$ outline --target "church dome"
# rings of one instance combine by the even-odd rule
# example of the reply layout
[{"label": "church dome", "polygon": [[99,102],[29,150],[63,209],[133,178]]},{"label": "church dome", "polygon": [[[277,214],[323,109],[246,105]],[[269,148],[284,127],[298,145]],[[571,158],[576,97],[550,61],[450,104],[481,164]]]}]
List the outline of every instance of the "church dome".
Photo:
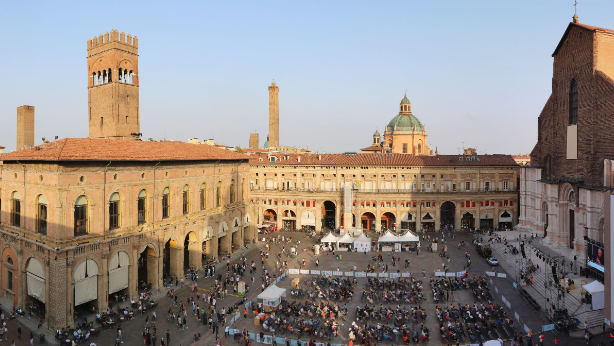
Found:
[{"label": "church dome", "polygon": [[380,137],[381,136],[378,130],[377,129],[373,135],[375,137]]},{"label": "church dome", "polygon": [[386,131],[396,131],[394,130],[403,131],[413,131],[415,126],[415,131],[424,131],[424,127],[420,120],[412,114],[399,114],[393,118],[386,127]]},{"label": "church dome", "polygon": [[410,104],[410,102],[405,93],[403,100],[402,98],[402,100],[400,104]]}]

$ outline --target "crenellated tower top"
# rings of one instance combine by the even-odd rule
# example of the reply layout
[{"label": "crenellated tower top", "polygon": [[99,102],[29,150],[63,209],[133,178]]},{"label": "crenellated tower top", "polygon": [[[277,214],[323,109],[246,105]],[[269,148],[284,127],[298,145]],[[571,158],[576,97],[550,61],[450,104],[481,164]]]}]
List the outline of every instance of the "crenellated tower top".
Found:
[{"label": "crenellated tower top", "polygon": [[131,34],[126,35],[124,32],[119,33],[117,29],[112,29],[110,33],[107,32],[91,39],[88,39],[87,44],[87,48],[88,52],[91,50],[107,45],[111,43],[118,43],[138,50],[138,39],[135,35],[133,38]]}]

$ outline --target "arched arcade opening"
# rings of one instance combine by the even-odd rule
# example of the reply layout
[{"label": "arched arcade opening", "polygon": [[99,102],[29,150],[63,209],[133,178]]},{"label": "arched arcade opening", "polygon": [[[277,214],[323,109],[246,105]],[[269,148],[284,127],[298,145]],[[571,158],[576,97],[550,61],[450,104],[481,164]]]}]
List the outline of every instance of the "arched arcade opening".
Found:
[{"label": "arched arcade opening", "polygon": [[455,209],[456,207],[454,203],[450,201],[447,201],[441,204],[440,213],[440,225],[441,229],[448,229],[454,227],[455,215]]},{"label": "arched arcade opening", "polygon": [[374,214],[370,212],[364,212],[361,217],[361,221],[362,229],[365,231],[374,231],[375,229],[375,221],[376,219]]},{"label": "arched arcade opening", "polygon": [[336,215],[336,205],[331,201],[326,201],[322,203],[322,229],[328,228],[330,230],[336,230],[336,221],[335,223]]}]

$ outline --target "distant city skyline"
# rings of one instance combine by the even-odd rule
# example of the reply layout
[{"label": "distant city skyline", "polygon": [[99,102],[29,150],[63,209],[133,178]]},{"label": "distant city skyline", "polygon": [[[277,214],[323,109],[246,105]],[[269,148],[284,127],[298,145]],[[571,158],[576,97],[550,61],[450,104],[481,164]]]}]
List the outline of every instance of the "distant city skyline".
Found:
[{"label": "distant city skyline", "polygon": [[[11,151],[15,149],[17,107],[24,105],[36,106],[36,145],[44,138],[88,137],[86,41],[114,28],[139,38],[140,116],[142,137],[186,141],[190,138],[213,139],[223,145],[248,147],[249,133],[259,132],[261,148],[268,133],[268,87],[274,78],[279,88],[280,145],[297,146],[328,153],[355,151],[370,145],[376,128],[382,135],[386,124],[398,113],[398,105],[406,90],[415,116],[427,127],[429,144],[441,154],[456,154],[464,147],[475,147],[479,153],[529,154],[537,139],[537,118],[551,91],[552,61],[551,56],[574,12],[573,0],[538,2],[432,2],[426,3],[395,1],[380,3],[361,2],[305,3],[197,3],[170,7],[165,2],[142,6],[138,3],[114,2],[105,7],[112,10],[104,15],[94,3],[52,4],[2,3],[0,11],[6,15],[0,25],[6,35],[0,62],[4,78],[0,91],[0,145]],[[603,1],[578,3],[579,22],[610,29],[614,3]]]}]

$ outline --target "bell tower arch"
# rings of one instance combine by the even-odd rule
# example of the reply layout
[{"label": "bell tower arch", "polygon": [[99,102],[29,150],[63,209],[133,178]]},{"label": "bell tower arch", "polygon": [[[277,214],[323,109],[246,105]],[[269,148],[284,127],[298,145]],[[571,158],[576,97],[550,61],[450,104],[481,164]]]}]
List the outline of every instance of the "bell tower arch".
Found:
[{"label": "bell tower arch", "polygon": [[132,133],[140,133],[139,100],[138,47],[138,38],[114,29],[109,33],[87,40],[88,95],[89,138],[133,139]]}]

